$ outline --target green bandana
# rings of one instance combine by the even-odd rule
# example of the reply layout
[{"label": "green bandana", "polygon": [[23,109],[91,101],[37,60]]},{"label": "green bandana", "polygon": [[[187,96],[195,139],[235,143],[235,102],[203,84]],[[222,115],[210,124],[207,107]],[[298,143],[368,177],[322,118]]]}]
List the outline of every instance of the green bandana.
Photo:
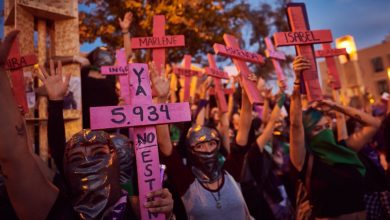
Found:
[{"label": "green bandana", "polygon": [[347,147],[340,145],[336,144],[335,138],[331,129],[325,129],[318,134],[311,138],[310,142],[309,147],[313,154],[317,156],[325,162],[331,165],[336,164],[344,164],[352,166],[356,168],[363,177],[366,172],[365,167],[358,157],[357,153],[351,149]]}]

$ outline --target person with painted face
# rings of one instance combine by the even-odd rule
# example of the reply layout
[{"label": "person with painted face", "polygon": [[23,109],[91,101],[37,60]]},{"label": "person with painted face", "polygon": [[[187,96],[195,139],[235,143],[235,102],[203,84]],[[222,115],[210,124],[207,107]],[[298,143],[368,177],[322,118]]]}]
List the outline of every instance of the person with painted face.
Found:
[{"label": "person with painted face", "polygon": [[178,153],[177,148],[173,149],[171,142],[169,140],[169,131],[167,125],[163,125],[157,126],[157,133],[162,141],[159,141],[159,148],[162,155],[161,160],[167,167],[168,178],[179,193],[184,204],[188,218],[192,220],[200,219],[205,220],[210,219],[220,219],[243,220],[251,218],[245,202],[237,182],[239,178],[240,174],[230,170],[238,167],[239,171],[242,164],[244,155],[247,149],[249,129],[250,129],[252,107],[244,90],[242,96],[242,106],[240,118],[240,125],[235,142],[231,144],[232,149],[225,162],[219,151],[223,142],[217,130],[201,125],[193,125],[187,133],[185,146],[187,158],[187,166],[182,163],[182,159]]},{"label": "person with painted face", "polygon": [[[363,185],[363,179],[367,169],[359,159],[357,153],[374,135],[380,124],[380,121],[370,115],[353,108],[340,105],[327,100],[319,101],[305,111],[302,111],[302,107],[300,89],[302,76],[302,71],[309,69],[312,64],[306,58],[299,56],[294,59],[293,66],[296,77],[293,92],[291,97],[290,118],[290,156],[292,164],[300,173],[305,181],[305,186],[309,193],[309,199],[312,209],[313,216],[317,219],[365,219],[366,217],[363,199],[364,190]],[[330,127],[330,123],[326,116],[326,112],[330,110],[335,110],[355,119],[362,123],[364,126],[360,131],[356,132],[349,136],[343,141],[337,142]]]}]

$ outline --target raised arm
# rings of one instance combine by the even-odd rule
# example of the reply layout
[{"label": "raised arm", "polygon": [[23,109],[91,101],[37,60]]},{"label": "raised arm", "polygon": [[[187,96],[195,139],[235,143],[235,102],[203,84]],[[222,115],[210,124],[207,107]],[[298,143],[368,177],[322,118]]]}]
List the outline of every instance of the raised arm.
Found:
[{"label": "raised arm", "polygon": [[375,134],[380,126],[381,122],[380,120],[364,112],[354,108],[347,106],[343,106],[337,103],[328,100],[324,100],[319,103],[322,105],[328,106],[332,109],[349,116],[354,119],[361,123],[364,127],[359,131],[354,133],[347,138],[346,141],[347,146],[355,150],[355,151],[359,151],[366,143],[368,143]]},{"label": "raised arm", "polygon": [[[153,89],[157,92],[157,96],[154,100],[158,103],[166,103],[168,99],[168,96],[170,88],[170,82],[168,78],[165,74],[159,74],[155,65],[152,61],[149,65],[150,76],[152,84]],[[168,124],[163,124],[161,125],[156,125],[157,140],[160,152],[165,156],[170,156],[172,153],[173,146],[170,138],[170,134]],[[165,71],[164,68],[163,71]]]},{"label": "raised arm", "polygon": [[301,75],[303,70],[309,69],[311,65],[308,60],[301,56],[297,56],[293,62],[293,68],[296,78],[294,82],[293,92],[291,96],[290,111],[290,158],[292,163],[297,170],[301,171],[303,167],[306,153],[304,135],[304,129],[302,121],[302,106],[300,90],[301,80]]},{"label": "raised arm", "polygon": [[123,20],[120,18],[118,18],[119,23],[123,37],[124,46],[126,55],[126,60],[129,60],[132,56],[132,49],[129,29],[133,18],[133,14],[131,12],[127,12],[124,16]]},{"label": "raised arm", "polygon": [[20,219],[38,219],[42,220],[46,218],[58,195],[58,189],[53,186],[44,176],[41,172],[38,165],[34,159],[28,143],[27,133],[24,118],[20,113],[12,93],[10,82],[4,69],[4,64],[12,41],[18,32],[10,32],[0,47],[0,92],[1,96],[0,103],[0,137],[0,164],[4,174],[7,191],[13,206],[17,214]]},{"label": "raised arm", "polygon": [[63,100],[69,87],[70,73],[66,73],[63,80],[62,67],[62,63],[58,62],[57,68],[56,72],[53,60],[50,60],[50,74],[47,73],[44,68],[40,67],[40,72],[38,75],[39,79],[42,81],[47,92],[49,101],[48,104],[48,143],[50,150],[51,155],[54,159],[58,170],[63,174],[63,159],[65,148],[65,130],[63,114]]},{"label": "raised arm", "polygon": [[208,107],[207,109],[209,98],[209,96],[208,91],[210,87],[211,83],[211,77],[208,77],[206,80],[201,83],[199,91],[199,99],[198,108],[200,108],[200,109],[196,117],[196,124],[199,125],[204,125],[204,123],[206,118]]},{"label": "raised arm", "polygon": [[[241,146],[246,146],[248,141],[248,137],[252,121],[252,106],[247,95],[245,90],[243,88],[242,91],[242,100],[241,111],[240,115],[239,128],[237,132],[236,141],[237,144]],[[253,74],[250,75],[250,80],[255,81],[256,81],[256,76]]]},{"label": "raised arm", "polygon": [[[344,114],[340,113],[341,112],[336,111],[336,121],[337,133],[337,137],[338,141],[345,140],[348,138],[348,134],[347,130],[345,117]],[[333,90],[333,97],[336,103],[341,103],[339,102],[340,98],[339,91],[337,90]]]},{"label": "raised arm", "polygon": [[281,90],[277,96],[277,102],[273,109],[270,117],[262,133],[256,140],[257,145],[259,148],[261,153],[263,151],[264,147],[269,140],[271,139],[275,124],[280,115],[280,111],[285,101],[286,97],[286,96],[283,91],[284,91],[284,87],[285,87],[283,82],[279,83],[283,86],[280,86]]}]

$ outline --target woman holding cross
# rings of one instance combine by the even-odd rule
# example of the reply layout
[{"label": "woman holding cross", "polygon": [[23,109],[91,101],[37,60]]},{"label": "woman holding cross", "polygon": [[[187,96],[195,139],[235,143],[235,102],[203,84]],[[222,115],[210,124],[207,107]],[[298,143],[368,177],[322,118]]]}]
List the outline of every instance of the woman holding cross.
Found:
[{"label": "woman holding cross", "polygon": [[[191,127],[186,136],[186,141],[185,148],[188,156],[189,166],[185,166],[176,148],[174,149],[170,140],[168,125],[163,125],[157,126],[157,131],[159,143],[159,148],[162,155],[161,162],[166,164],[168,177],[179,193],[184,204],[189,219],[200,219],[205,220],[210,219],[251,219],[250,215],[238,184],[231,174],[225,168],[237,166],[241,167],[244,153],[248,140],[248,135],[250,127],[252,107],[244,90],[242,93],[242,108],[240,117],[240,127],[236,139],[236,147],[227,158],[225,163],[219,160],[219,150],[222,144],[222,139],[217,130],[200,125],[195,125]],[[168,94],[169,86],[165,92],[165,98]]]},{"label": "woman holding cross", "polygon": [[[324,100],[317,103],[317,106],[311,107],[305,111],[302,111],[300,88],[303,71],[309,69],[311,65],[307,59],[301,56],[294,58],[293,67],[296,77],[294,84],[293,93],[291,97],[290,120],[290,156],[293,165],[300,173],[308,193],[313,215],[317,219],[364,219],[366,218],[363,200],[363,178],[366,172],[366,168],[357,156],[357,152],[372,138],[381,123],[375,118],[365,113],[350,107],[341,106],[330,101]],[[341,142],[337,142],[332,132],[328,118],[326,116],[327,111],[332,109],[354,118],[364,125],[363,129],[354,133]]]}]

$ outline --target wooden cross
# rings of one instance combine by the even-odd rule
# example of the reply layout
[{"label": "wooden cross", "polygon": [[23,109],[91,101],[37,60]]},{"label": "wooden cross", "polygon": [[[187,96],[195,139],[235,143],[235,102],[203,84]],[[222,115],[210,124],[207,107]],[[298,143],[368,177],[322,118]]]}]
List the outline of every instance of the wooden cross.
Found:
[{"label": "wooden cross", "polygon": [[198,76],[202,74],[202,72],[201,71],[193,70],[191,68],[191,59],[192,59],[191,55],[185,55],[184,58],[184,68],[176,67],[173,68],[173,72],[178,75],[183,76],[185,77],[184,90],[184,96],[183,100],[184,102],[188,102],[189,101],[190,93],[190,88],[191,80],[193,76]]},{"label": "wooden cross", "polygon": [[165,67],[165,48],[172,47],[185,46],[185,40],[184,35],[165,35],[165,15],[154,15],[153,18],[153,37],[141,37],[131,38],[131,44],[133,49],[152,49],[152,56],[156,66],[158,72],[161,73],[161,66]]},{"label": "wooden cross", "polygon": [[246,92],[251,103],[254,104],[261,104],[263,101],[258,90],[257,91],[256,83],[249,80],[248,78],[250,71],[246,63],[244,62],[250,62],[254,63],[263,64],[264,60],[261,55],[243,50],[240,49],[238,41],[233,35],[224,34],[223,38],[227,46],[219,44],[214,44],[213,47],[216,54],[232,58],[235,65],[238,70],[241,74],[241,79],[242,85]]},{"label": "wooden cross", "polygon": [[27,113],[29,111],[28,108],[25,90],[25,86],[23,70],[24,66],[25,67],[34,65],[38,63],[36,56],[34,54],[30,54],[25,56],[21,56],[20,49],[19,41],[17,36],[13,41],[9,52],[5,66],[5,70],[10,70],[11,74],[12,88],[18,105],[22,106],[23,114]]},{"label": "wooden cross", "polygon": [[267,48],[265,51],[266,57],[271,59],[276,73],[277,77],[279,81],[284,81],[285,79],[282,68],[281,69],[280,61],[286,60],[286,57],[284,53],[282,52],[276,51],[272,42],[270,38],[266,37],[265,39],[265,43]]},{"label": "wooden cross", "polygon": [[319,50],[315,52],[316,58],[323,57],[325,58],[326,66],[327,64],[328,73],[332,78],[331,85],[333,89],[338,90],[341,88],[341,85],[338,72],[336,66],[336,64],[333,57],[343,55],[347,55],[347,52],[345,48],[337,49],[331,48],[331,44],[329,43],[325,43],[327,44],[322,44],[322,46],[323,50]]},{"label": "wooden cross", "polygon": [[224,113],[228,111],[225,95],[222,84],[221,79],[229,79],[229,77],[227,73],[223,71],[218,69],[213,55],[211,54],[207,54],[208,60],[210,66],[205,68],[206,74],[213,77],[214,84],[215,86],[214,93],[221,113]]},{"label": "wooden cross", "polygon": [[[143,205],[146,201],[146,194],[150,192],[161,188],[161,181],[158,153],[156,129],[154,125],[161,124],[187,121],[191,121],[189,103],[153,104],[148,69],[146,64],[135,63],[125,66],[121,66],[113,67],[104,72],[108,74],[121,75],[128,76],[127,86],[121,87],[121,90],[129,90],[130,98],[130,103],[123,106],[116,106],[94,107],[90,108],[91,122],[91,129],[98,129],[116,128],[127,127],[134,127],[133,136],[136,154],[139,193],[141,216],[143,220],[150,219],[163,219],[166,217],[161,214],[153,214],[147,211]],[[124,53],[118,57],[125,58]],[[128,72],[123,74],[123,70]]]},{"label": "wooden cross", "polygon": [[287,5],[287,11],[289,24],[292,32],[280,32],[274,34],[275,44],[277,46],[288,46],[295,45],[296,50],[297,54],[303,56],[308,59],[311,63],[311,67],[309,70],[303,71],[303,79],[308,97],[308,101],[320,100],[323,98],[319,81],[318,76],[313,45],[313,44],[324,43],[329,43],[333,42],[331,30],[321,30],[311,31],[309,25],[306,9],[304,3],[291,3]]}]

